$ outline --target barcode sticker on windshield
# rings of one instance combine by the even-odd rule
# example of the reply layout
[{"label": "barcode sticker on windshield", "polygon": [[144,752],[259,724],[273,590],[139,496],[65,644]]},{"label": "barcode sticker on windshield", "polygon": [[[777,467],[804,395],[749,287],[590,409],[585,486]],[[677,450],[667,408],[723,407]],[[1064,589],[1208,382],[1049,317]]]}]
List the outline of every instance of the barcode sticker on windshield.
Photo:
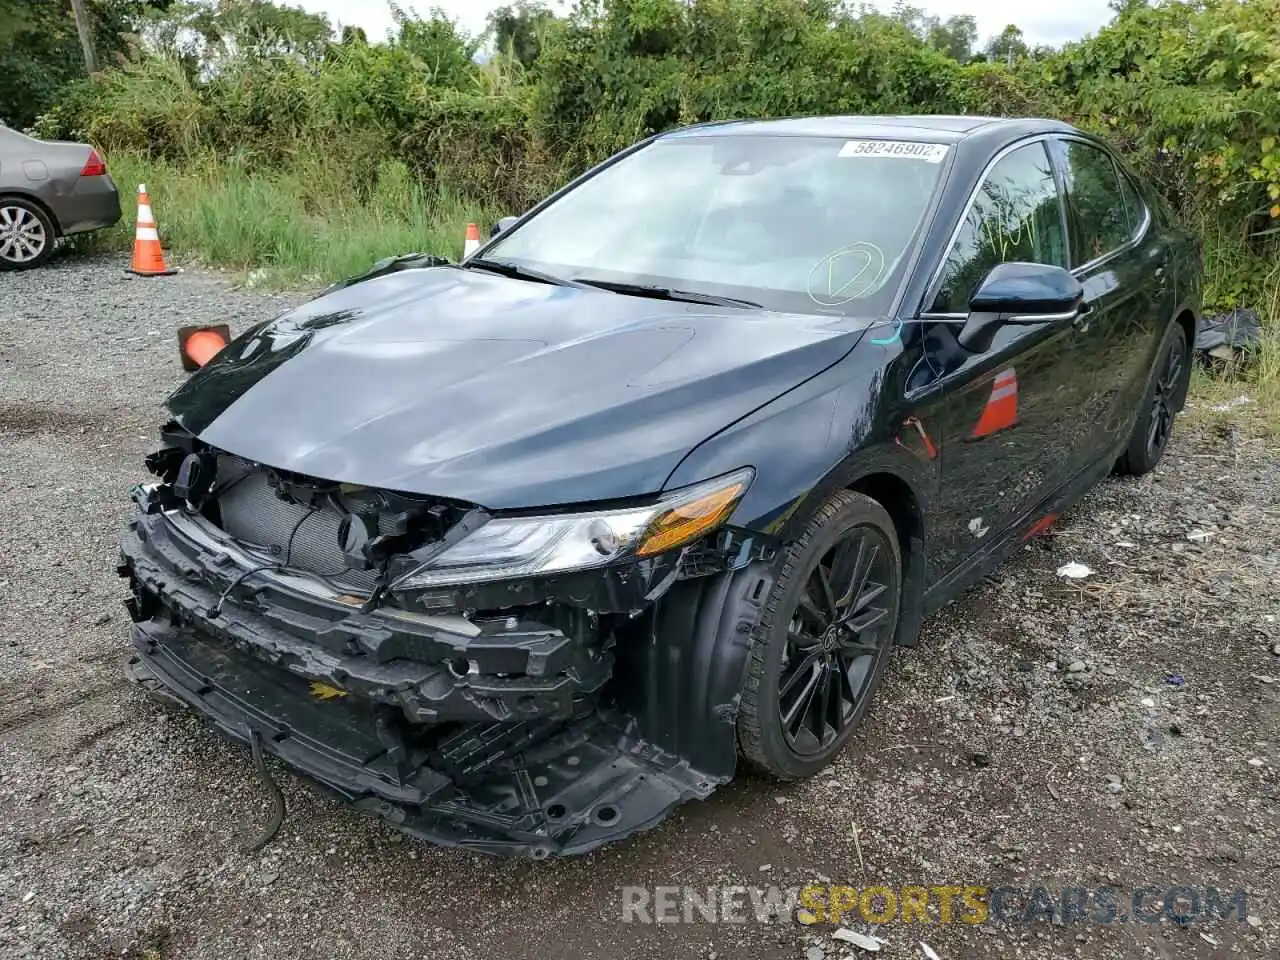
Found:
[{"label": "barcode sticker on windshield", "polygon": [[885,157],[920,160],[931,163],[939,163],[946,157],[949,147],[945,144],[902,141],[872,140],[850,140],[845,143],[839,153],[839,157]]}]

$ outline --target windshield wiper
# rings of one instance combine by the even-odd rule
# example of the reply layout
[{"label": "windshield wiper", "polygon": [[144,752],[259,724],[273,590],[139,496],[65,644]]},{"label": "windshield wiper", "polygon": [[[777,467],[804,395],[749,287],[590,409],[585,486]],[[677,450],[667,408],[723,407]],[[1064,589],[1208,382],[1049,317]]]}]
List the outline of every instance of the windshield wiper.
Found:
[{"label": "windshield wiper", "polygon": [[763,308],[761,304],[752,301],[652,285],[578,278],[577,283],[611,291],[619,294],[683,302],[746,308]]},{"label": "windshield wiper", "polygon": [[560,277],[531,268],[503,261],[472,258],[457,265],[464,269],[478,269],[504,276],[535,281],[558,286],[581,287],[581,282]]}]

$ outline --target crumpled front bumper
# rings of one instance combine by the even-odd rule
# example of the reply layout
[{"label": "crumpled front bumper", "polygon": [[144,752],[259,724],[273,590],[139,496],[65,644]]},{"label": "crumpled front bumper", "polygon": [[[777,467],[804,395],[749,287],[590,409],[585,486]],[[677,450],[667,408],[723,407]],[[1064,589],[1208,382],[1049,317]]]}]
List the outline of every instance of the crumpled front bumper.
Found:
[{"label": "crumpled front bumper", "polygon": [[162,697],[199,711],[228,737],[247,743],[256,729],[266,749],[290,767],[340,795],[360,811],[385,818],[399,829],[434,843],[493,854],[543,858],[553,854],[578,854],[658,824],[677,803],[707,796],[718,783],[634,736],[627,718],[594,712],[572,722],[536,721],[464,725],[424,752],[402,749],[365,702],[348,697],[316,697],[306,681],[256,661],[196,632],[148,623],[134,626],[135,652],[127,668],[130,679]]},{"label": "crumpled front bumper", "polygon": [[[728,578],[702,600],[673,606],[672,627],[661,631],[647,618],[636,624],[642,642],[620,652],[629,682],[607,685],[615,672],[614,658],[551,628],[516,617],[471,629],[458,618],[375,611],[369,614],[274,575],[237,579],[244,567],[228,561],[228,548],[162,514],[141,510],[123,539],[120,573],[130,579],[135,651],[126,673],[140,686],[203,714],[225,735],[247,743],[257,731],[266,751],[362,810],[431,842],[495,854],[535,857],[582,853],[658,824],[676,804],[706,796],[731,777],[734,765],[733,723],[754,606],[727,606]],[[736,595],[761,597],[760,587],[739,583]],[[223,594],[228,598],[217,617],[208,615]]]},{"label": "crumpled front bumper", "polygon": [[499,618],[480,627],[460,617],[433,616],[406,611],[360,612],[358,597],[345,600],[335,590],[310,588],[305,578],[280,577],[263,570],[238,581],[248,567],[235,561],[233,543],[213,539],[217,533],[193,520],[175,521],[164,513],[138,514],[121,542],[121,574],[130,578],[133,592],[129,607],[134,620],[142,623],[162,614],[180,620],[287,671],[402,710],[409,721],[421,723],[571,717],[579,700],[594,695],[612,674],[612,657],[607,651],[584,649],[561,631],[527,618]]}]

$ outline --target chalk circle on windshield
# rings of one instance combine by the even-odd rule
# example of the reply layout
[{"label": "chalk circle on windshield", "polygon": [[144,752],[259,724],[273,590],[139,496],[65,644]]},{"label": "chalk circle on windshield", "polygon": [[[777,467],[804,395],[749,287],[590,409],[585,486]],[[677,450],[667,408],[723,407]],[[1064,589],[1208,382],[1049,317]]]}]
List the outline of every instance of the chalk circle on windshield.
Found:
[{"label": "chalk circle on windshield", "polygon": [[833,307],[844,305],[867,296],[879,287],[886,265],[886,258],[880,247],[868,241],[859,241],[838,249],[819,260],[810,271],[807,287],[808,296],[819,305]]}]

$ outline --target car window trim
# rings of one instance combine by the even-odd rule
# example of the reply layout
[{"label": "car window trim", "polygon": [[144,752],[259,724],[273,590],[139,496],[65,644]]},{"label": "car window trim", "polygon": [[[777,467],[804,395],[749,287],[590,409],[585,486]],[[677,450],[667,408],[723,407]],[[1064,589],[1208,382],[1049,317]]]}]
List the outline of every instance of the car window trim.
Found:
[{"label": "car window trim", "polygon": [[[957,241],[984,183],[995,166],[1012,152],[1038,142],[1042,144],[1054,175],[1055,187],[1059,191],[1060,209],[1065,200],[1054,164],[1054,158],[1048,143],[1055,135],[1051,133],[1045,132],[1031,135],[1002,147],[986,164],[974,184],[954,228],[942,250],[916,312],[921,319],[933,319],[939,317],[953,317],[959,315],[932,313],[924,310],[925,305],[935,303],[949,253]],[[1064,217],[1063,222],[1064,235],[1068,237],[1068,257],[1069,247],[1068,221]]]},{"label": "car window trim", "polygon": [[[1125,243],[1080,265],[1071,268],[1073,274],[1081,274],[1089,272],[1120,254],[1132,250],[1144,240],[1151,227],[1152,215],[1150,207],[1145,201],[1133,180],[1127,176],[1113,152],[1103,143],[1088,137],[1076,134],[1057,134],[1052,136],[1064,145],[1068,142],[1077,142],[1098,150],[1110,160],[1118,182],[1121,177],[1127,180],[1142,204],[1144,215],[1142,222]],[[1125,199],[1121,190],[1121,200],[1123,204]],[[1065,154],[1060,162],[1066,163]]]}]

